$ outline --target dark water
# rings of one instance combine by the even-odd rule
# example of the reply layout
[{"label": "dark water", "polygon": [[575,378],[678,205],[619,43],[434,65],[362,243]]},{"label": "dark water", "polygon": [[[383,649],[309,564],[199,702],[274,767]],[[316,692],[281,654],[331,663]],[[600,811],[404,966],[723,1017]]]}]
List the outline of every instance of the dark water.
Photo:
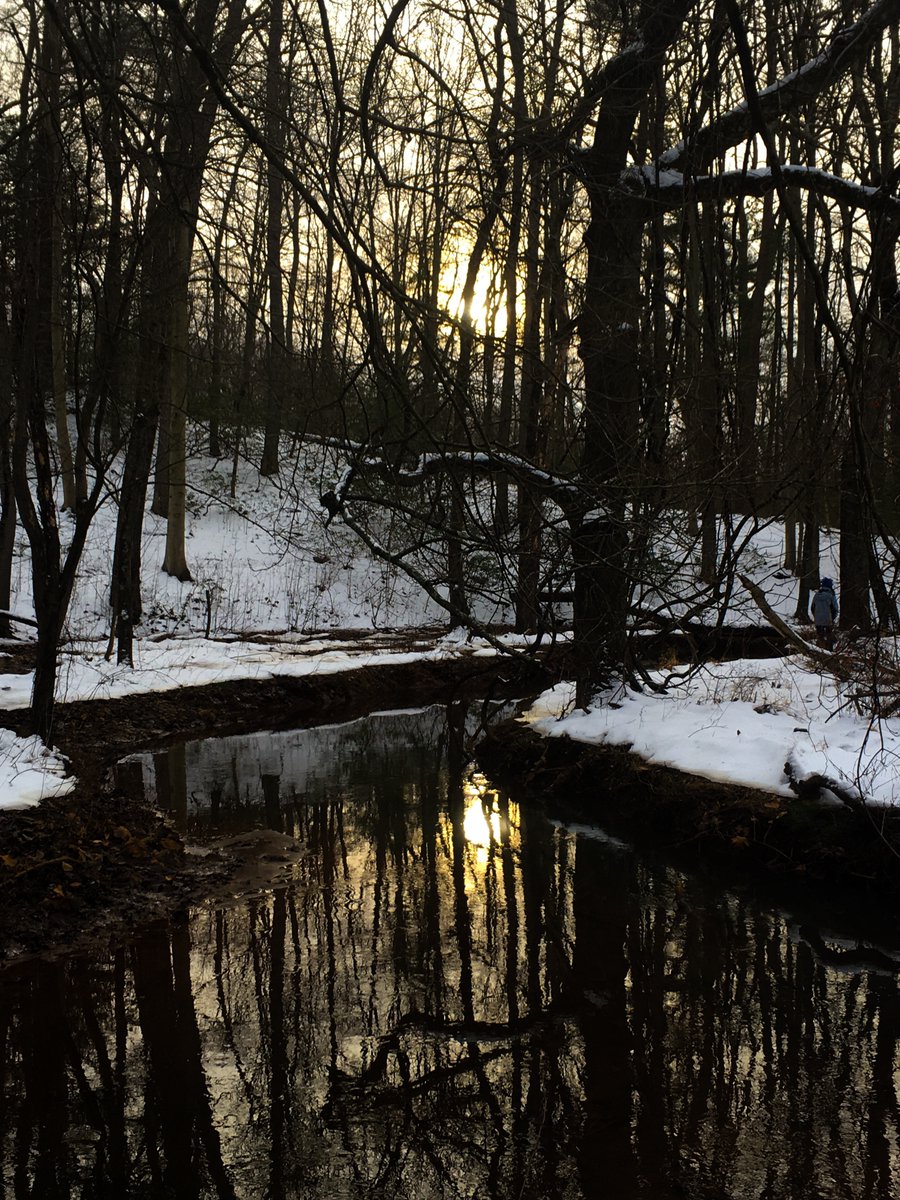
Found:
[{"label": "dark water", "polygon": [[892,1197],[900,1193],[897,1037],[900,1011],[894,974],[843,960],[835,938],[799,926],[797,918],[648,860],[597,831],[575,831],[530,814],[468,769],[461,715],[434,710],[378,717],[337,728],[200,743],[139,764],[152,794],[176,811],[193,839],[267,824],[296,837],[302,849],[288,886],[221,907],[200,907],[176,927],[149,932],[121,951],[34,965],[0,981],[0,1197],[433,1198],[733,1198],[737,1200]]}]

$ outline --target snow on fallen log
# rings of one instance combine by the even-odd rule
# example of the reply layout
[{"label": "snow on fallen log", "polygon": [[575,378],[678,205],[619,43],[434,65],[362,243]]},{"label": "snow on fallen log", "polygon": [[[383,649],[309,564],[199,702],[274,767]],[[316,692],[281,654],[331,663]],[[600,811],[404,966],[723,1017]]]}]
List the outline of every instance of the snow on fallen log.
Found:
[{"label": "snow on fallen log", "polygon": [[793,759],[789,758],[784,765],[784,774],[792,791],[801,799],[819,799],[824,791],[829,791],[841,802],[855,811],[862,811],[865,807],[865,799],[857,787],[848,781],[841,781],[817,772],[804,775],[803,771]]}]

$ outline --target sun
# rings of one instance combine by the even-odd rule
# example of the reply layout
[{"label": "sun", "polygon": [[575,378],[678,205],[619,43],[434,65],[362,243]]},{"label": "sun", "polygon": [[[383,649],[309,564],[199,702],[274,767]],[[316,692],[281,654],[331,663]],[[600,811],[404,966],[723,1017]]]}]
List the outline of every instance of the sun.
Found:
[{"label": "sun", "polygon": [[[507,317],[505,293],[501,285],[501,273],[499,264],[485,258],[477,275],[467,317],[475,333],[483,337],[503,337],[507,328]],[[445,260],[440,282],[443,305],[450,317],[457,321],[464,320],[464,292],[471,246],[459,244],[453,254]]]}]

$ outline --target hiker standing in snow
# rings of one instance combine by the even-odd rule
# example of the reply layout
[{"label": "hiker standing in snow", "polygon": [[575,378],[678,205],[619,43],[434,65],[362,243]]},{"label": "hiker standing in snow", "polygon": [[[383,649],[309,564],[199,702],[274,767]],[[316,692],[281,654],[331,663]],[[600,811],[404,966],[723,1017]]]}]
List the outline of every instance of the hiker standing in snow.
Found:
[{"label": "hiker standing in snow", "polygon": [[812,596],[810,614],[815,624],[817,645],[830,650],[834,649],[834,627],[838,614],[838,605],[832,579],[823,576],[818,590]]}]

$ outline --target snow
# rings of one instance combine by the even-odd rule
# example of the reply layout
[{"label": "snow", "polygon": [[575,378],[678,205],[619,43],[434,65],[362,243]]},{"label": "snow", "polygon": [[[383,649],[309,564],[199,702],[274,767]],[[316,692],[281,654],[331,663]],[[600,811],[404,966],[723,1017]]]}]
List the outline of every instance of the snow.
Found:
[{"label": "snow", "polygon": [[[896,208],[890,197],[883,196],[880,189],[838,176],[819,168],[783,162],[780,168],[781,175],[788,182],[817,191],[823,195],[839,198],[846,203],[864,209],[870,208],[875,200],[882,200],[890,207]],[[699,175],[689,181],[695,189],[714,188],[726,195],[739,190],[745,183],[753,181],[774,186],[775,176],[772,168],[743,168],[723,171],[715,175]],[[687,185],[684,175],[676,170],[660,166],[664,161],[662,157],[657,163],[632,169],[623,174],[623,179],[635,176],[660,193],[668,191],[681,192]]]},{"label": "snow", "polygon": [[[574,709],[573,686],[565,682],[543,694],[522,719],[545,736],[566,736],[582,743],[627,747],[647,761],[717,781],[745,786],[783,796],[793,796],[783,765],[790,760],[797,776],[823,775],[872,805],[889,806],[900,800],[900,720],[882,720],[875,726],[856,710],[841,684],[814,671],[796,656],[769,660],[750,659],[712,664],[668,693],[623,690],[604,698],[587,711]],[[656,672],[656,680],[662,682],[664,672]]]},{"label": "snow", "polygon": [[595,507],[584,514],[582,521],[583,526],[600,523],[607,519],[608,515],[607,510],[601,507]]},{"label": "snow", "polygon": [[[365,553],[339,519],[328,523],[317,497],[342,475],[343,462],[327,459],[328,448],[316,447],[292,469],[289,484],[260,479],[252,465],[240,464],[235,499],[229,495],[232,464],[191,458],[187,553],[194,581],[182,584],[161,572],[166,522],[148,514],[143,545],[145,618],[136,640],[134,669],[107,658],[108,626],[107,580],[115,527],[115,505],[104,504],[92,529],[75,590],[60,663],[58,700],[105,699],[219,682],[331,674],[370,666],[496,655],[498,647],[459,629],[446,631],[444,611],[411,582]],[[900,751],[900,726],[889,720],[872,727],[853,707],[839,685],[795,659],[715,664],[663,695],[623,693],[617,707],[599,703],[590,713],[572,712],[572,688],[564,683],[540,699],[526,719],[544,735],[631,746],[637,754],[685,771],[787,795],[784,763],[790,758],[797,773],[823,773],[878,804],[893,804]],[[36,742],[0,729],[0,808],[22,807],[73,788],[64,761]],[[742,569],[761,587],[778,613],[790,620],[796,600],[796,581],[780,568],[782,529],[774,524],[756,531],[741,552]],[[694,573],[690,555],[674,534],[660,561],[673,602],[649,587],[639,598],[641,605],[662,615],[691,616]],[[30,674],[0,674],[0,708],[19,711],[30,703]],[[21,542],[15,559],[13,612],[31,618],[28,547]],[[759,623],[760,615],[740,586],[730,600],[729,622]],[[836,576],[836,544],[823,540],[821,570]],[[492,640],[521,648],[533,639],[505,635]],[[18,639],[33,639],[34,630],[17,625]]]},{"label": "snow", "polygon": [[[308,676],[322,676],[370,667],[446,660],[460,656],[460,651],[480,655],[498,653],[482,639],[467,636],[465,631],[456,630],[411,650],[393,649],[384,637],[346,641],[312,637],[298,644],[289,636],[273,636],[272,642],[211,641],[195,636],[184,636],[163,642],[141,641],[136,647],[134,668],[107,661],[101,652],[67,655],[61,669],[57,698],[62,702],[117,699],[137,694],[208,685],[214,683]],[[29,705],[32,675],[0,675],[1,704],[4,709],[22,709]],[[529,640],[519,635],[503,635],[499,640],[511,648],[526,646]]]},{"label": "snow", "polygon": [[679,171],[668,168],[661,168],[659,164],[644,165],[637,169],[637,174],[653,187],[662,190],[669,188],[679,190],[683,189],[685,185],[684,175]]},{"label": "snow", "polygon": [[47,749],[37,737],[19,738],[9,730],[0,728],[0,810],[32,808],[47,796],[68,794],[77,782],[73,776],[66,776],[66,763],[60,756]]}]

